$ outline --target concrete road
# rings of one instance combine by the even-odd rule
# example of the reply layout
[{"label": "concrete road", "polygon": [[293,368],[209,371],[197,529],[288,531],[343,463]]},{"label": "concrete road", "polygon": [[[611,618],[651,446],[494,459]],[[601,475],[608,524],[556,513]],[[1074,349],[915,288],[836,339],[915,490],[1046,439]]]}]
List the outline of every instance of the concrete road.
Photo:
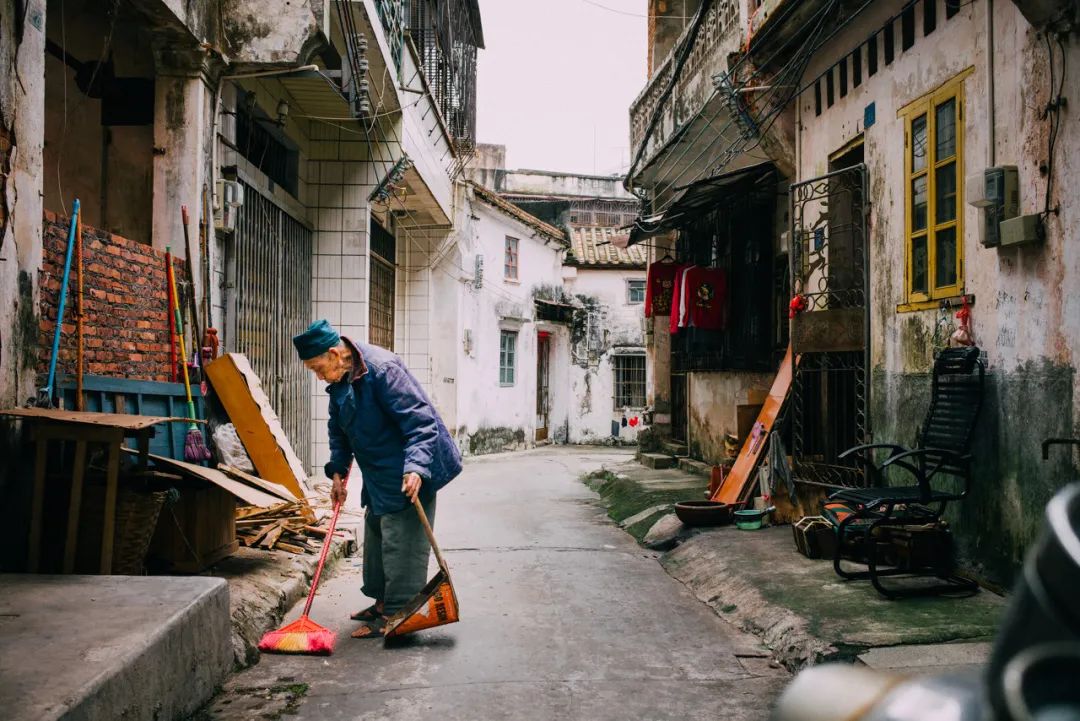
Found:
[{"label": "concrete road", "polygon": [[609,719],[766,719],[770,703],[788,679],[785,672],[771,667],[757,640],[725,623],[662,570],[655,557],[607,519],[592,492],[579,481],[581,474],[628,459],[629,453],[621,450],[551,447],[539,450],[469,460],[463,475],[440,493],[435,531],[450,565],[461,608],[461,623],[415,634],[399,647],[384,647],[382,641],[350,639],[349,613],[370,604],[361,592],[359,559],[347,563],[319,594],[312,617],[339,632],[336,652],[330,657],[264,656],[258,665],[234,677],[207,716],[214,719],[251,718],[284,710],[298,719],[469,719],[578,719],[594,721]]}]

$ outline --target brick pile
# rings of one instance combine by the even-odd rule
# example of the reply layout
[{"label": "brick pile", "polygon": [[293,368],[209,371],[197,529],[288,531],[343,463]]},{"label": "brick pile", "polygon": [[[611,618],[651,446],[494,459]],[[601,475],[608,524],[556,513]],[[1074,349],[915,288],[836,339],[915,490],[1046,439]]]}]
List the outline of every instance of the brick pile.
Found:
[{"label": "brick pile", "polygon": [[[134,379],[169,381],[169,349],[166,278],[164,253],[144,244],[89,226],[83,222],[84,373]],[[70,219],[46,210],[44,222],[44,257],[40,278],[39,373],[47,374],[57,314]],[[76,264],[73,258],[57,371],[58,375],[74,374],[76,359]],[[173,260],[178,284],[184,276],[184,261]]]}]

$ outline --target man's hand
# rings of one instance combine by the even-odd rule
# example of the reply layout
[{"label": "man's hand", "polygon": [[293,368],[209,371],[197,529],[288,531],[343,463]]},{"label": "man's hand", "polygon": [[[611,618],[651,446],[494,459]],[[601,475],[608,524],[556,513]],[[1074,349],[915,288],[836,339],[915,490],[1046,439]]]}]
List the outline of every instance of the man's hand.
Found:
[{"label": "man's hand", "polygon": [[335,474],[332,479],[333,483],[330,495],[330,499],[335,507],[339,504],[344,504],[347,497],[347,491],[341,476],[339,474]]},{"label": "man's hand", "polygon": [[408,496],[411,502],[415,502],[418,496],[419,491],[422,484],[422,479],[420,475],[414,472],[404,474],[403,481],[402,492]]}]

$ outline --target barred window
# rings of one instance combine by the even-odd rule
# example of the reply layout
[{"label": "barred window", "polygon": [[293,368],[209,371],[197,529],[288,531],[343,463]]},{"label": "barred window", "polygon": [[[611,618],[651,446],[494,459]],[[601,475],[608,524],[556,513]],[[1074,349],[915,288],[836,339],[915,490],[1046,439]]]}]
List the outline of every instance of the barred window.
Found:
[{"label": "barred window", "polygon": [[517,332],[503,330],[500,336],[500,356],[499,379],[500,385],[509,386],[514,385],[515,381],[515,373]]},{"label": "barred window", "polygon": [[633,408],[641,408],[645,407],[646,381],[646,357],[642,354],[614,356],[615,391],[614,396],[614,406],[616,410],[628,407]]}]

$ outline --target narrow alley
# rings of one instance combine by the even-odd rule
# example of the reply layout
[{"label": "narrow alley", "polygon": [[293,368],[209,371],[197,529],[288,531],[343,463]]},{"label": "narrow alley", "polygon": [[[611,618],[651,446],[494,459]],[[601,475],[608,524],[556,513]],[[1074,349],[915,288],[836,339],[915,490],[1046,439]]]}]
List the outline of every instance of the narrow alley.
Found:
[{"label": "narrow alley", "polygon": [[294,689],[295,719],[608,719],[762,719],[789,676],[785,670],[771,668],[759,642],[722,621],[661,568],[654,553],[644,549],[610,521],[579,477],[604,465],[626,461],[633,455],[619,449],[550,447],[521,453],[471,459],[462,475],[440,494],[436,530],[450,565],[461,606],[461,623],[419,633],[385,649],[381,641],[351,639],[349,614],[371,603],[360,592],[359,558],[347,561],[316,599],[313,616],[338,633],[337,650],[329,657],[264,655],[257,665],[233,677],[202,718],[217,721],[263,717],[290,706],[290,694],[272,691]]}]

